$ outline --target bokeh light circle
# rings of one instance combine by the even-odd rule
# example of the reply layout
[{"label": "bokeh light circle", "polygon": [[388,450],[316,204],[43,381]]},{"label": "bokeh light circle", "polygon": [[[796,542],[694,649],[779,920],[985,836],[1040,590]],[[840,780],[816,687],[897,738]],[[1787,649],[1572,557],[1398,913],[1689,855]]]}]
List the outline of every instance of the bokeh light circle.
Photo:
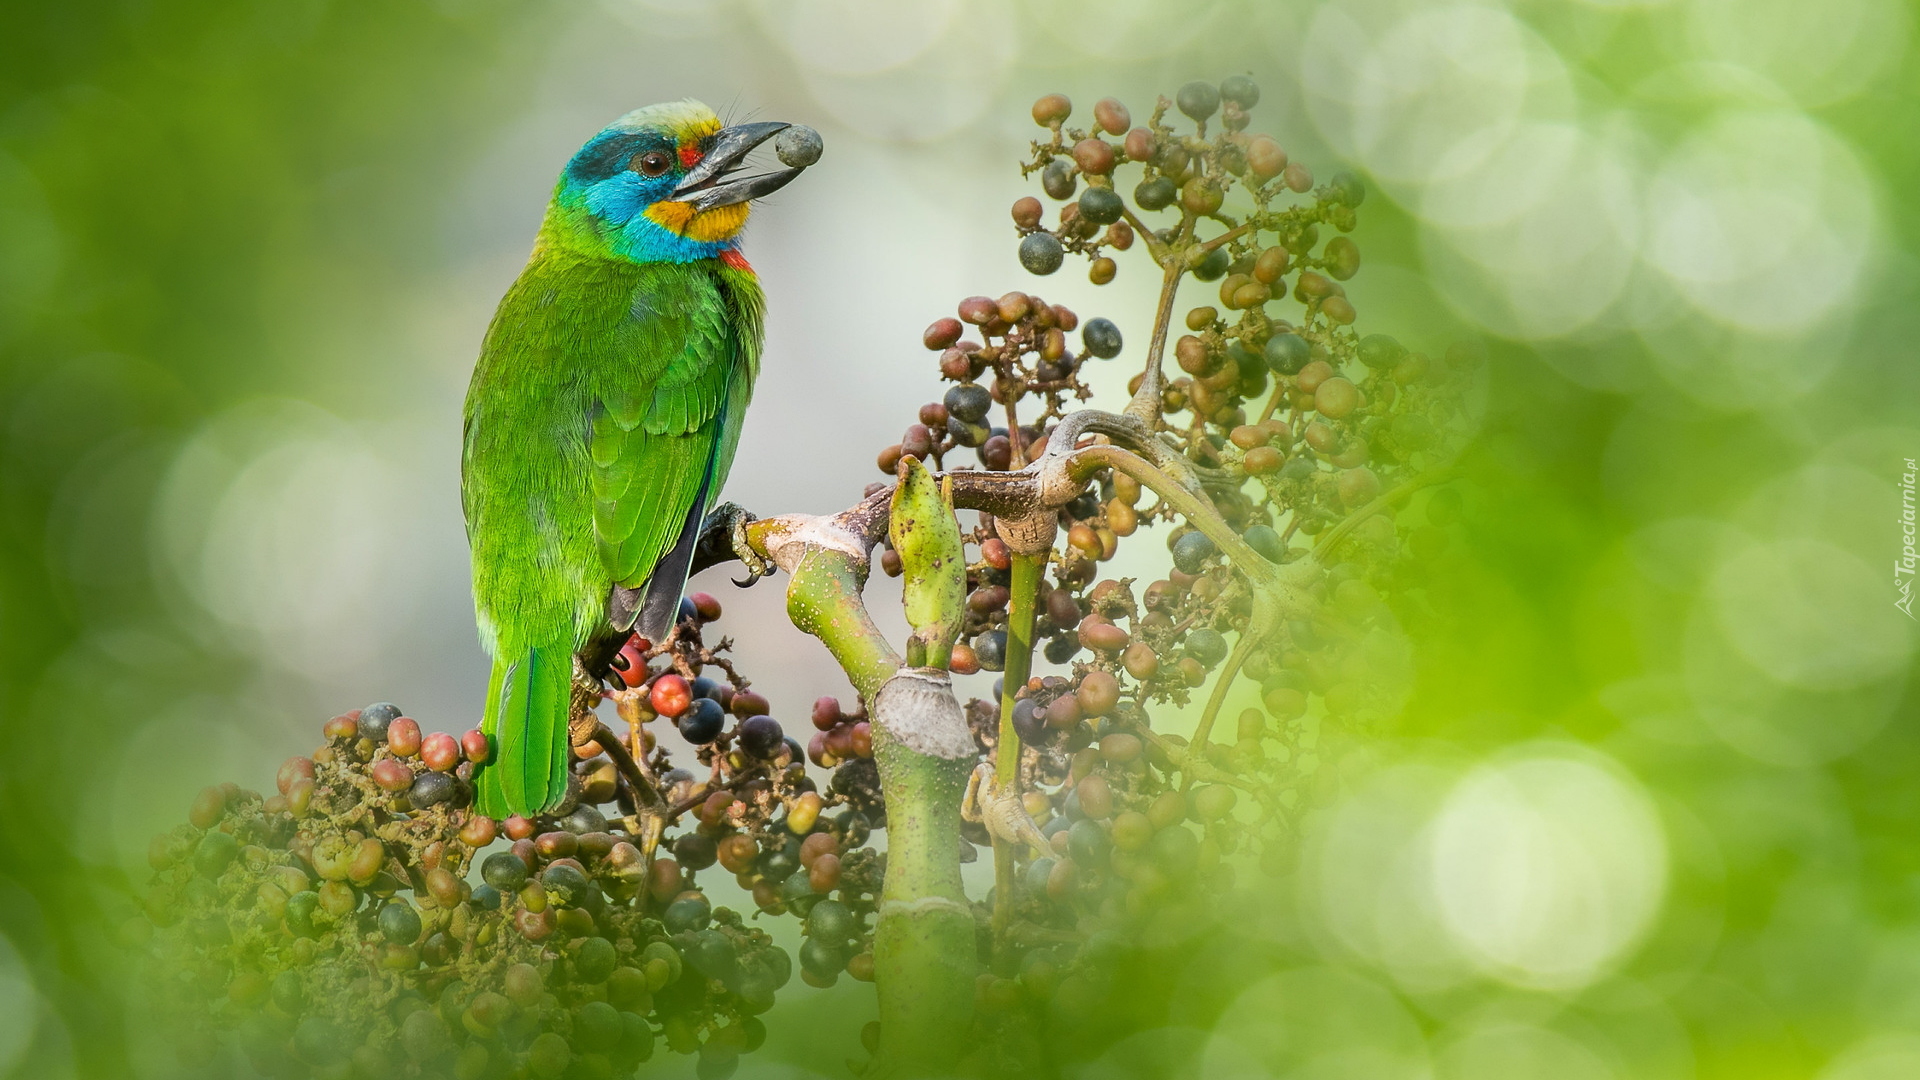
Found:
[{"label": "bokeh light circle", "polygon": [[1603,974],[1635,944],[1659,910],[1667,880],[1666,843],[1656,811],[1640,786],[1607,758],[1582,748],[1556,746],[1525,748],[1474,770],[1451,792],[1433,824],[1432,875],[1441,918],[1459,945],[1489,974],[1521,986],[1561,990],[1584,986]]},{"label": "bokeh light circle", "polygon": [[1647,193],[1647,258],[1688,302],[1708,317],[1754,331],[1778,335],[1811,325],[1851,299],[1864,267],[1877,219],[1866,175],[1850,145],[1802,113],[1772,110],[1725,112],[1676,147],[1651,181]]}]

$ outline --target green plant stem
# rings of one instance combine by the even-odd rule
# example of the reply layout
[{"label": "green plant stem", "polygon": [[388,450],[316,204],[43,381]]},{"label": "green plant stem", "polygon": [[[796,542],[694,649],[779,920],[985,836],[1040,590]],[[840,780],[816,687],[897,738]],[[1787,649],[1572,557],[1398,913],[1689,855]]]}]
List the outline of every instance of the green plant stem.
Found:
[{"label": "green plant stem", "polygon": [[964,893],[958,855],[961,802],[969,772],[968,763],[918,753],[888,736],[881,724],[875,754],[887,803],[887,867],[873,940],[882,1045],[868,1078],[947,1075],[964,1051],[978,962],[974,920]]},{"label": "green plant stem", "polygon": [[[1048,557],[1045,552],[1030,554],[1014,553],[1011,558],[1010,605],[999,717],[999,738],[996,757],[996,781],[1005,791],[1018,789],[1021,743],[1013,722],[1014,697],[1030,675],[1038,586]],[[996,886],[993,925],[996,944],[1002,941],[1012,916],[1014,863],[1019,845],[996,837],[994,841]]]},{"label": "green plant stem", "polygon": [[[961,1054],[970,1016],[977,959],[974,925],[961,880],[957,841],[961,829],[960,806],[970,763],[920,753],[895,738],[887,718],[875,708],[875,756],[887,807],[888,860],[874,936],[874,959],[883,1040],[867,1079],[934,1077],[946,1073]],[[873,703],[902,664],[861,601],[864,567],[845,551],[817,547],[803,556],[793,570],[788,590],[788,613],[795,626],[822,640],[866,702]]]},{"label": "green plant stem", "polygon": [[901,660],[872,619],[861,598],[863,580],[848,556],[828,549],[809,551],[794,569],[787,593],[788,617],[797,628],[822,640],[864,700],[870,702],[881,686],[900,666]]}]

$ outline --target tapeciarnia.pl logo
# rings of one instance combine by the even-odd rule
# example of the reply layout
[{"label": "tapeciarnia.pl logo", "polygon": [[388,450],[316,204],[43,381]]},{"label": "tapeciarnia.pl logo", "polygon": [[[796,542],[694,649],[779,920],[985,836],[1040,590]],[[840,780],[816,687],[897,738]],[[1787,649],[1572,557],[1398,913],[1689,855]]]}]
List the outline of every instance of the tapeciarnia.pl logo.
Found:
[{"label": "tapeciarnia.pl logo", "polygon": [[1904,459],[1905,470],[1901,480],[1902,507],[1899,522],[1902,532],[1902,550],[1894,565],[1896,595],[1895,606],[1914,619],[1912,586],[1916,568],[1916,518],[1915,495],[1916,473],[1920,473],[1913,458]]}]

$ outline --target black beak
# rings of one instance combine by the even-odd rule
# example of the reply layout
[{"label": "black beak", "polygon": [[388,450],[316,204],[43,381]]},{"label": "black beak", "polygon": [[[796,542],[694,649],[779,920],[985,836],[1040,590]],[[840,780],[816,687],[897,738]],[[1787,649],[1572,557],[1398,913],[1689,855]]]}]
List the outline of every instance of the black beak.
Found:
[{"label": "black beak", "polygon": [[769,194],[784,186],[804,170],[798,168],[722,181],[726,174],[739,166],[753,149],[790,126],[783,122],[762,122],[737,125],[723,129],[708,140],[702,160],[684,176],[674,193],[675,197],[692,204],[697,212],[740,203]]}]

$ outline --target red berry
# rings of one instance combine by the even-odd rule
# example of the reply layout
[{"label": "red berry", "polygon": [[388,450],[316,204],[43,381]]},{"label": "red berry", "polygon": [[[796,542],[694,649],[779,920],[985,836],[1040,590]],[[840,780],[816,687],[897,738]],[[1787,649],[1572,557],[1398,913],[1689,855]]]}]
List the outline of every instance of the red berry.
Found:
[{"label": "red berry", "polygon": [[849,738],[850,747],[855,755],[862,758],[871,758],[873,753],[871,723],[863,721],[852,725]]},{"label": "red berry", "polygon": [[613,674],[629,689],[643,684],[649,676],[645,655],[648,646],[643,638],[630,637],[617,654],[612,666]]},{"label": "red berry", "polygon": [[430,769],[437,772],[449,772],[460,762],[461,750],[459,743],[452,735],[440,731],[425,737],[421,744],[420,755],[423,762]]},{"label": "red berry", "polygon": [[670,719],[679,717],[690,706],[692,699],[691,690],[686,679],[675,673],[666,673],[655,679],[650,692],[650,703],[657,714]]},{"label": "red berry", "polygon": [[278,791],[283,795],[287,794],[291,786],[295,781],[303,779],[311,780],[314,776],[314,765],[311,759],[297,756],[289,758],[281,767],[276,778]]},{"label": "red berry", "polygon": [[840,704],[837,699],[831,696],[823,696],[814,703],[812,711],[812,721],[815,727],[823,731],[829,730],[841,721],[843,715]]},{"label": "red berry", "polygon": [[721,616],[722,610],[720,602],[711,594],[703,592],[697,592],[688,596],[688,600],[693,604],[700,620],[704,622],[710,622],[718,620]]},{"label": "red berry", "polygon": [[329,719],[323,728],[323,733],[326,738],[333,739],[352,739],[358,734],[358,723],[356,714],[342,714]]},{"label": "red berry", "polygon": [[944,317],[929,325],[923,334],[923,343],[929,350],[940,351],[952,346],[959,338],[963,332],[963,326],[956,318]]},{"label": "red berry", "polygon": [[389,792],[399,792],[407,789],[413,783],[413,773],[402,762],[394,758],[383,758],[374,763],[370,771],[371,777],[378,786]]},{"label": "red berry", "polygon": [[462,752],[467,759],[478,764],[484,763],[491,758],[491,744],[485,733],[477,729],[470,729],[461,736],[460,741]]},{"label": "red berry", "polygon": [[474,815],[463,825],[458,835],[461,842],[474,849],[483,848],[491,844],[497,833],[497,825],[492,818],[481,815]]},{"label": "red berry", "polygon": [[531,820],[523,816],[515,815],[507,817],[503,824],[505,834],[512,841],[518,841],[530,838],[535,833],[535,825]]},{"label": "red berry", "polygon": [[388,729],[387,746],[396,757],[411,757],[418,753],[421,747],[422,737],[418,723],[410,718],[403,716],[392,721]]}]

